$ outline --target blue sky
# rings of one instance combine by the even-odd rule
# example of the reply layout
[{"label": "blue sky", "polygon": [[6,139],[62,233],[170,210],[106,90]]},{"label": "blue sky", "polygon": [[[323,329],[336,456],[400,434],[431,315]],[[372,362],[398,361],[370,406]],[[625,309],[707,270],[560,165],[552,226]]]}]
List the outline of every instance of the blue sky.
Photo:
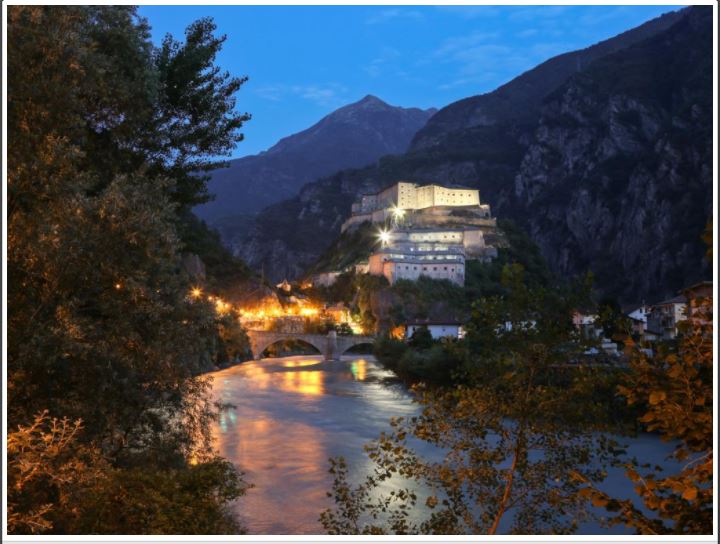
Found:
[{"label": "blue sky", "polygon": [[154,41],[158,44],[167,31],[180,38],[189,22],[204,16],[212,16],[227,40],[217,63],[235,75],[250,76],[238,95],[237,109],[251,113],[254,118],[244,127],[245,141],[239,144],[232,157],[257,153],[272,146],[278,139],[309,127],[334,109],[372,94],[395,106],[442,107],[461,98],[488,92],[554,55],[592,45],[676,8],[669,6],[472,6],[464,7],[410,6],[143,6],[138,11],[151,23]]}]

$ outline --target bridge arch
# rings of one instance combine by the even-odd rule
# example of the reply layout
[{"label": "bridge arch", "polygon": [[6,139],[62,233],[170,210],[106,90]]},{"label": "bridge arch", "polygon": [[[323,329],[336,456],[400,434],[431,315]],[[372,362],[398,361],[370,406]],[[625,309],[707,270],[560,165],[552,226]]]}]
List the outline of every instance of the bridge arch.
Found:
[{"label": "bridge arch", "polygon": [[371,347],[374,345],[374,341],[370,341],[365,339],[352,342],[342,347],[342,352],[339,347],[338,351],[339,355],[345,355],[350,350],[358,346],[367,346]]},{"label": "bridge arch", "polygon": [[353,346],[361,344],[374,344],[375,338],[371,336],[337,336],[335,331],[330,331],[327,335],[296,333],[288,333],[269,331],[261,331],[249,330],[247,332],[253,357],[259,360],[267,347],[279,341],[290,340],[297,340],[305,342],[318,350],[327,361],[344,353]]},{"label": "bridge arch", "polygon": [[314,342],[300,337],[295,338],[290,338],[268,339],[261,342],[252,350],[254,358],[258,359],[262,358],[262,354],[270,347],[281,342],[292,341],[302,342],[304,344],[313,348],[318,351],[321,356],[324,352],[324,348],[322,345],[318,345]]}]

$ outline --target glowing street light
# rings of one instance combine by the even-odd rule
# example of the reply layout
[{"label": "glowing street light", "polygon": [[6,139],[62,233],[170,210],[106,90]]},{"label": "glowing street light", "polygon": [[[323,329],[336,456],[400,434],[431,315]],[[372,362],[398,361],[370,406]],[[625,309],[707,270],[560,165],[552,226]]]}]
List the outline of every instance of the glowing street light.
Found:
[{"label": "glowing street light", "polygon": [[194,287],[191,291],[191,296],[195,299],[196,299],[200,298],[202,294],[202,290],[198,287]]},{"label": "glowing street light", "polygon": [[387,245],[391,238],[391,235],[389,231],[384,230],[380,230],[378,235],[381,243],[383,247],[384,246]]},{"label": "glowing street light", "polygon": [[392,209],[393,216],[398,220],[402,219],[405,215],[405,210],[396,206]]}]

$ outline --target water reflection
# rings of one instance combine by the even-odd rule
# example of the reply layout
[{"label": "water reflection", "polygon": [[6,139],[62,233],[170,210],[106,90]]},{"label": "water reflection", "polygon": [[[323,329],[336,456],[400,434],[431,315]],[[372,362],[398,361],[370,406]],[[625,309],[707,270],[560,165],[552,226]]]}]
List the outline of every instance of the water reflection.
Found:
[{"label": "water reflection", "polygon": [[[418,410],[407,390],[392,380],[392,373],[383,369],[371,358],[346,358],[340,361],[325,362],[319,357],[298,356],[249,362],[215,373],[213,389],[216,400],[234,407],[224,410],[213,431],[217,449],[246,473],[246,479],[256,486],[235,504],[237,513],[251,534],[322,534],[322,528],[318,520],[319,512],[331,506],[326,494],[332,483],[328,471],[328,457],[344,456],[348,462],[351,480],[361,481],[373,468],[362,446],[387,429],[389,417],[416,415]],[[653,437],[646,436],[633,441],[630,453],[647,460],[654,459],[660,463],[672,448]],[[612,472],[605,486],[619,496],[632,496],[632,484],[620,471]],[[423,443],[414,443],[417,451],[422,457],[439,459],[438,451]],[[580,533],[598,534],[607,531],[591,522],[581,525]],[[418,504],[424,504],[424,491],[415,489],[420,499]],[[623,528],[617,525],[612,532],[622,532]],[[390,482],[382,490],[389,491]]]},{"label": "water reflection", "polygon": [[330,489],[331,479],[328,471],[328,457],[344,455],[359,472],[368,469],[362,446],[386,428],[389,417],[412,414],[416,409],[409,394],[400,386],[380,383],[393,375],[384,370],[371,358],[347,358],[340,361],[325,362],[319,357],[300,356],[249,362],[215,373],[213,387],[216,400],[235,406],[223,412],[213,433],[219,452],[240,467],[255,486],[237,503],[237,512],[252,534],[310,534],[323,532],[318,520],[319,513],[330,505],[325,493]]},{"label": "water reflection", "polygon": [[316,371],[300,371],[298,372],[287,372],[283,374],[283,378],[282,389],[288,392],[305,394],[306,395],[321,395],[324,393],[323,382],[323,373]]},{"label": "water reflection", "polygon": [[355,380],[360,381],[364,381],[366,376],[366,370],[367,362],[363,359],[358,359],[360,360],[353,361],[350,366],[352,375]]}]

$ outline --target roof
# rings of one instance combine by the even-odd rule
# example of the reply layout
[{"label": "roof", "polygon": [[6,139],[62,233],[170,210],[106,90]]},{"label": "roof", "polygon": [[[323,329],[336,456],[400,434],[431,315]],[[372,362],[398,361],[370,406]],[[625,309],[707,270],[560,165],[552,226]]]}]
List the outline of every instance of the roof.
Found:
[{"label": "roof", "polygon": [[463,325],[464,322],[457,319],[448,319],[444,320],[438,319],[413,319],[407,321],[406,326],[427,325]]},{"label": "roof", "polygon": [[682,294],[690,292],[704,288],[710,288],[711,291],[713,287],[713,282],[706,280],[704,281],[698,282],[682,289],[680,292]]},{"label": "roof", "polygon": [[653,304],[653,306],[658,306],[670,304],[686,304],[687,302],[687,298],[683,295],[679,295],[672,298]]},{"label": "roof", "polygon": [[687,287],[683,289],[683,291],[689,289],[691,289],[703,286],[712,286],[713,282],[710,280],[704,280],[699,282],[698,282]]},{"label": "roof", "polygon": [[470,190],[479,191],[478,188],[466,186],[454,183],[450,183],[446,185],[441,184],[436,182],[424,183],[419,183],[406,180],[398,180],[386,186],[385,186],[376,193],[365,194],[361,196],[370,196],[377,195],[401,183],[411,184],[417,187],[417,188],[429,186],[434,186],[451,189],[455,189]]}]

